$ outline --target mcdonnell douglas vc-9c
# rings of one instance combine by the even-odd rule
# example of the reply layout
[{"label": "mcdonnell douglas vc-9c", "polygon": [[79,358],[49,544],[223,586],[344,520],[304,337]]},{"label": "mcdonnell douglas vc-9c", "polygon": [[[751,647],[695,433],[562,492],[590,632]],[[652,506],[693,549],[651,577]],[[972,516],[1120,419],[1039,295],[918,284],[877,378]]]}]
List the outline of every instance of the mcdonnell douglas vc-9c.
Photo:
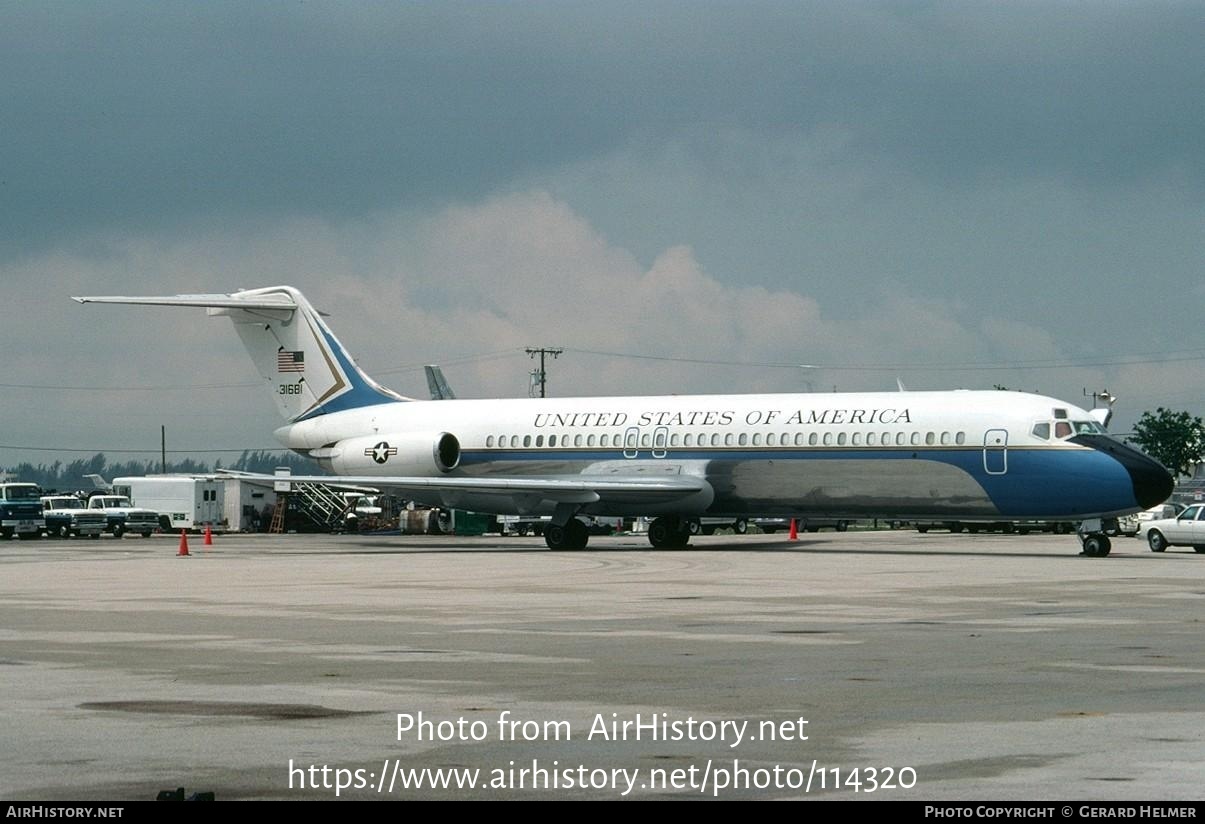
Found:
[{"label": "mcdonnell douglas vc-9c", "polygon": [[501,514],[551,515],[545,542],[554,549],[584,548],[587,528],[577,515],[654,516],[648,536],[654,547],[684,547],[699,516],[787,516],[991,521],[1029,519],[1079,521],[1086,555],[1108,555],[1110,530],[1117,516],[1149,508],[1170,496],[1173,479],[1159,463],[1110,437],[1090,412],[1054,398],[1000,391],[739,395],[421,401],[402,397],[365,376],[302,293],[283,285],[220,295],[79,297],[77,301],[199,307],[231,319],[286,422],[274,434],[285,445],[353,483],[394,489],[421,503]]}]

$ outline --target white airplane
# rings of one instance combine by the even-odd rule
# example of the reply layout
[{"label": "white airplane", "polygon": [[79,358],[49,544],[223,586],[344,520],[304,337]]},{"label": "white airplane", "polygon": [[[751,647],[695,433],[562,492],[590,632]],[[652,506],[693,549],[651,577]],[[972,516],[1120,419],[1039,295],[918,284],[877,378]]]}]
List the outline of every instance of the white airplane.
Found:
[{"label": "white airplane", "polygon": [[79,302],[201,307],[232,320],[286,423],[274,433],[286,447],[313,459],[348,482],[396,490],[421,503],[499,514],[551,515],[545,541],[553,549],[581,549],[587,544],[586,526],[576,516],[655,516],[647,536],[654,547],[684,547],[698,517],[784,516],[992,521],[1028,519],[1078,521],[1085,555],[1107,556],[1116,516],[1148,509],[1171,495],[1172,478],[1158,462],[1110,437],[1090,412],[1054,398],[1003,391],[968,391],[420,401],[401,396],[365,376],[305,297],[293,287],[279,286],[214,295],[76,297]]}]

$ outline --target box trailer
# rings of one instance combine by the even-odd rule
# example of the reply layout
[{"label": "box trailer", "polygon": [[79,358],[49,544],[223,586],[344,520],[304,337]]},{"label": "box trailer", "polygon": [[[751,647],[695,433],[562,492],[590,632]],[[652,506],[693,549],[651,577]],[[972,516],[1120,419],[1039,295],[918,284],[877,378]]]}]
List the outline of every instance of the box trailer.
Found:
[{"label": "box trailer", "polygon": [[219,479],[164,475],[155,476],[118,478],[113,481],[113,493],[128,496],[134,505],[157,512],[161,528],[168,531],[203,529],[207,526],[216,531],[226,531],[227,525],[224,504],[224,481]]}]

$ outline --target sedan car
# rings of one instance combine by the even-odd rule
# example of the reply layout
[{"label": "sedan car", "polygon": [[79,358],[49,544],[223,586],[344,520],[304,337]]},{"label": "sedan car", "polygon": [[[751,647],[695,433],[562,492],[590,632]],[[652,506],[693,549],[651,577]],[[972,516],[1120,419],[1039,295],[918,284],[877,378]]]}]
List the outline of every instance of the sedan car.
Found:
[{"label": "sedan car", "polygon": [[1191,546],[1197,553],[1205,553],[1205,504],[1194,504],[1185,508],[1174,517],[1144,521],[1139,525],[1139,537],[1145,537],[1151,550],[1155,552],[1163,552],[1168,546]]}]

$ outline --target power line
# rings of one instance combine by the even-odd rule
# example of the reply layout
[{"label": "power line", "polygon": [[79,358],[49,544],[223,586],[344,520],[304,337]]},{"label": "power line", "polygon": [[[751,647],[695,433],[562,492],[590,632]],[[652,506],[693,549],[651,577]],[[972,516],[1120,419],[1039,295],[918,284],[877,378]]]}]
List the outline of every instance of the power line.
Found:
[{"label": "power line", "polygon": [[[263,385],[258,382],[236,382],[230,383],[135,385],[78,385],[15,383],[0,383],[0,388],[57,391],[101,391],[146,392],[214,390],[254,388]],[[440,361],[442,365],[469,363],[518,356],[519,349],[507,350],[463,356]],[[430,360],[420,364],[404,365],[388,368],[371,370],[374,374],[381,375],[396,374],[421,370]]]},{"label": "power line", "polygon": [[919,364],[914,362],[883,365],[820,363],[737,361],[682,357],[647,355],[572,348],[565,349],[575,353],[602,357],[722,366],[791,369],[810,368],[837,371],[892,372],[909,372],[938,370],[949,371],[989,371],[1062,369],[1176,363],[1205,360],[1205,354],[1187,355],[1188,352],[1205,352],[1205,350],[1186,350],[1163,354],[1168,355],[1185,353],[1185,357],[1164,357],[1141,359],[1136,356],[1113,360],[1057,360],[1053,359],[1009,362],[968,362]]},{"label": "power line", "polygon": [[[161,454],[161,449],[113,449],[91,448],[53,447],[36,447],[9,445],[0,444],[0,449],[7,449],[17,451],[51,452],[92,453],[137,454]],[[206,454],[256,452],[286,452],[290,451],[278,445],[277,446],[264,448],[189,449],[177,449],[167,450],[167,454]]]},{"label": "power line", "polygon": [[[782,361],[742,361],[615,352],[572,347],[553,349],[535,347],[522,350],[532,357],[539,353],[558,355],[566,351],[591,356],[635,360],[746,368],[791,369],[809,368],[836,371],[875,372],[973,371],[1043,370],[1182,363],[1205,361],[1205,349],[1193,349],[1137,353],[1118,356],[1113,359],[1041,359],[1006,362],[1001,361],[908,363],[882,364],[801,363]],[[262,384],[255,382],[236,382],[232,383],[136,385],[81,385],[14,383],[0,383],[0,389],[12,389],[41,391],[128,392],[205,391],[256,388]],[[520,350],[505,350],[440,360],[442,366],[502,359],[517,356]],[[370,370],[377,375],[392,375],[422,370],[424,363]],[[542,361],[539,377],[544,381],[546,376]]]},{"label": "power line", "polygon": [[0,383],[0,388],[13,389],[26,389],[60,391],[118,391],[125,392],[130,391],[139,392],[184,391],[244,388],[259,387],[260,383],[200,384],[178,385],[138,386],[111,384],[107,386],[26,384]]},{"label": "power line", "polygon": [[[492,360],[518,356],[520,350],[515,349],[502,351],[442,359],[437,360],[440,366],[444,366]],[[374,375],[398,374],[413,371],[421,370],[434,361],[428,360],[420,364],[415,364],[371,370]]]}]

